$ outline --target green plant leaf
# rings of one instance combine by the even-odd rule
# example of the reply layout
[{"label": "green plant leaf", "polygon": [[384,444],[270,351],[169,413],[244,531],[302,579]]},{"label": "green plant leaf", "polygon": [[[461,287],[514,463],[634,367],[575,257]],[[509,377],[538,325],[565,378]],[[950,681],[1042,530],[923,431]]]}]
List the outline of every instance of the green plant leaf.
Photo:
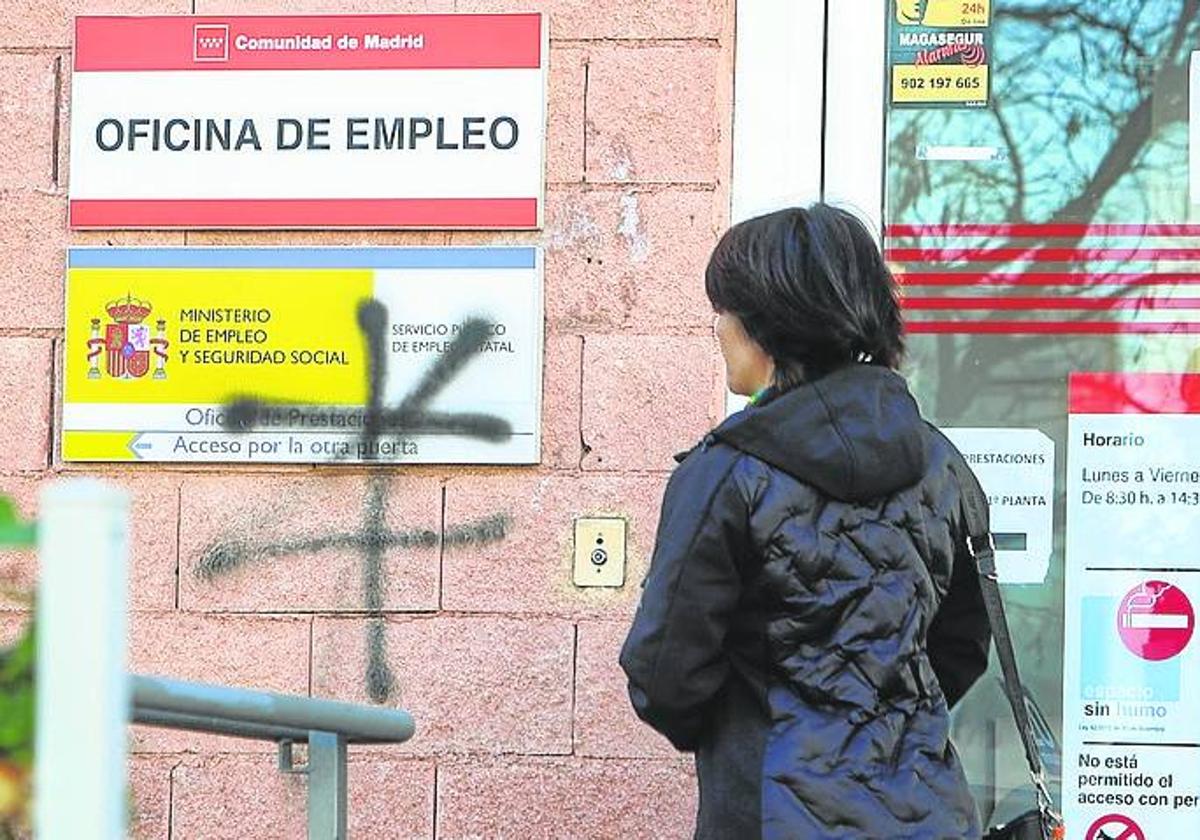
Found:
[{"label": "green plant leaf", "polygon": [[36,693],[34,688],[36,660],[35,623],[30,621],[20,638],[11,646],[0,650],[0,758],[25,766],[31,763],[35,729]]},{"label": "green plant leaf", "polygon": [[36,537],[36,530],[34,524],[21,521],[13,502],[7,497],[0,494],[0,547],[30,548],[34,546]]},{"label": "green plant leaf", "polygon": [[34,736],[35,695],[31,684],[11,693],[0,694],[0,755],[16,754],[31,749]]},{"label": "green plant leaf", "polygon": [[34,624],[30,622],[19,639],[10,648],[0,649],[0,690],[5,686],[16,684],[32,684],[36,660],[36,648]]}]

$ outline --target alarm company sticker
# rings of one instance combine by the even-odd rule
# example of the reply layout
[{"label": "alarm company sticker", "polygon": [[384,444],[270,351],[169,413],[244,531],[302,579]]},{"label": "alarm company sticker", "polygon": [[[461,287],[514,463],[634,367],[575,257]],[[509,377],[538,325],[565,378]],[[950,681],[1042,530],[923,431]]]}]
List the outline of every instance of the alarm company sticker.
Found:
[{"label": "alarm company sticker", "polygon": [[895,14],[889,21],[888,63],[890,70],[890,102],[895,107],[985,107],[990,96],[990,57],[992,48],[990,30],[991,2],[947,2],[943,0],[895,0]]}]

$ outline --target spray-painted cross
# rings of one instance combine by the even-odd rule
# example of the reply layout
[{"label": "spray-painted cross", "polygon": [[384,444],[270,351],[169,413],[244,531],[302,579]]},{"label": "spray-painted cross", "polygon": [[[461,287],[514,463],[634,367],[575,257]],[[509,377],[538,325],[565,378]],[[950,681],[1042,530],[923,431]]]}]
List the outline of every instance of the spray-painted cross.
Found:
[{"label": "spray-painted cross", "polygon": [[[502,513],[472,523],[447,528],[442,535],[427,529],[392,531],[386,526],[386,504],[390,489],[389,474],[381,467],[370,472],[360,528],[353,532],[256,544],[238,539],[218,540],[204,549],[195,571],[198,576],[208,581],[250,564],[288,555],[311,554],[338,548],[355,548],[362,554],[365,607],[371,618],[368,626],[366,687],[371,700],[382,704],[391,696],[396,682],[387,663],[383,599],[383,559],[386,549],[452,547],[503,540],[511,520]],[[482,319],[466,320],[453,342],[395,408],[382,404],[387,371],[386,340],[388,309],[376,300],[365,300],[358,307],[357,318],[367,346],[367,402],[362,408],[288,407],[342,417],[350,422],[362,421],[361,441],[364,460],[377,460],[379,438],[437,432],[496,442],[507,440],[512,434],[509,422],[488,414],[432,412],[426,407],[473,357],[488,338],[489,323]],[[225,427],[232,432],[247,432],[259,426],[274,406],[253,397],[234,398],[225,411]],[[289,428],[287,421],[272,426]]]}]

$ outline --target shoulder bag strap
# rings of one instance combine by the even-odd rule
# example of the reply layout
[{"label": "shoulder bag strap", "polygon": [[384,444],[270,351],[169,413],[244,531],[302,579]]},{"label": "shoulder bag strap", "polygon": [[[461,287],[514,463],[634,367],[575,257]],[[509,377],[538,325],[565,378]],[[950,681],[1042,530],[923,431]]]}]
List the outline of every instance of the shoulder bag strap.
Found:
[{"label": "shoulder bag strap", "polygon": [[969,553],[976,563],[982,594],[992,631],[994,644],[1002,672],[1004,688],[1023,747],[1036,792],[1045,830],[1062,821],[1056,811],[1046,783],[1043,765],[1034,738],[1024,691],[1017,666],[996,572],[994,539],[990,530],[987,499],[978,480],[955,446],[950,465],[960,484],[962,508],[968,535],[966,542]]}]

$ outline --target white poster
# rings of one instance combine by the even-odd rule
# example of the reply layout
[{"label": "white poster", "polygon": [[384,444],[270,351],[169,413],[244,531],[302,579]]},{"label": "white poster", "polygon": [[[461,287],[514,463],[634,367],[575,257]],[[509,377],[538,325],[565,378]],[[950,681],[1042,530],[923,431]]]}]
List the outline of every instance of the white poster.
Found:
[{"label": "white poster", "polygon": [[290,463],[538,463],[540,453],[543,307],[541,253],[532,247],[448,248],[117,248],[71,248],[68,260],[61,451],[65,461],[132,461]]},{"label": "white poster", "polygon": [[1141,840],[1200,837],[1200,644],[1195,637],[1195,609],[1200,587],[1200,375],[1150,374],[1075,374],[1070,382],[1065,610],[1063,803],[1069,838]]},{"label": "white poster", "polygon": [[996,544],[997,572],[1001,583],[1043,583],[1048,572],[1053,536],[1054,482],[1054,442],[1038,429],[1004,428],[949,428],[943,430],[961,451],[988,496],[991,527]]},{"label": "white poster", "polygon": [[71,111],[70,223],[74,228],[537,228],[541,224],[546,116],[546,28],[541,14],[435,15],[82,17],[76,19]]}]

